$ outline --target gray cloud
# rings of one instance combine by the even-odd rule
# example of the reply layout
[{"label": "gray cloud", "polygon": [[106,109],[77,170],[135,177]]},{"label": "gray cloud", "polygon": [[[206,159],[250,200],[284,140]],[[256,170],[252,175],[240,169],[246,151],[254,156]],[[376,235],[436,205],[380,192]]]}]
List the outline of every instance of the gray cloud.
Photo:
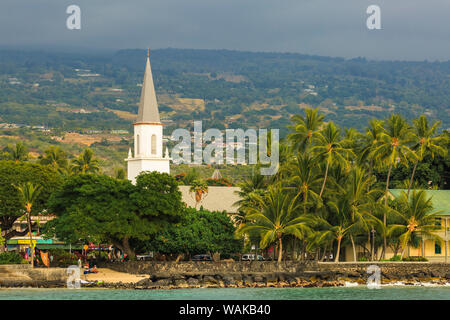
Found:
[{"label": "gray cloud", "polygon": [[[230,49],[256,51],[296,52],[321,55],[350,57],[363,56],[373,59],[430,60],[450,60],[450,18],[450,1],[442,0],[281,0],[121,0],[2,0],[0,4],[0,46],[66,46],[102,49],[141,48],[149,46],[154,49],[168,47]],[[382,30],[368,31],[365,25],[367,16],[366,9],[371,3],[381,6]],[[71,3],[81,6],[82,30],[67,30],[65,22],[67,18],[66,9]]]}]

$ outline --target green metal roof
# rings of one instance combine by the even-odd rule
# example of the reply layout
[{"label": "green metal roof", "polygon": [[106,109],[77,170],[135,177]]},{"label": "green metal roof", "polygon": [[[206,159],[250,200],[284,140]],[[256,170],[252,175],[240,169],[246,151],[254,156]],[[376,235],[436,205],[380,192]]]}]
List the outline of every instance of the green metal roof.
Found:
[{"label": "green metal roof", "polygon": [[[441,211],[440,215],[450,215],[450,190],[425,190],[428,197],[432,196],[431,200],[435,211]],[[396,198],[400,196],[402,191],[407,192],[407,189],[389,189],[389,192]]]}]

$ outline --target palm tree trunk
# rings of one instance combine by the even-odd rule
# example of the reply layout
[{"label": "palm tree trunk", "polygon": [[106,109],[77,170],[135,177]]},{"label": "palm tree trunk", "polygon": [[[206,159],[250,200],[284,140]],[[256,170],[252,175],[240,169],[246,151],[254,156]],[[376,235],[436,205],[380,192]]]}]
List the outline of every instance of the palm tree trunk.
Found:
[{"label": "palm tree trunk", "polygon": [[278,259],[278,263],[281,263],[282,259],[282,239],[283,238],[279,237],[279,246]]},{"label": "palm tree trunk", "polygon": [[409,194],[412,186],[415,173],[417,165],[418,165],[418,161],[416,161],[415,165],[414,165],[412,174],[410,180],[408,188],[408,190],[407,195],[409,199]]},{"label": "palm tree trunk", "polygon": [[32,238],[31,221],[31,215],[30,211],[27,210],[27,218],[29,234],[30,244],[31,261],[31,265],[33,269],[34,267],[34,251]]},{"label": "palm tree trunk", "polygon": [[293,240],[293,260],[296,261],[298,257],[297,252],[297,240],[298,242],[297,238],[294,237]]},{"label": "palm tree trunk", "polygon": [[[371,157],[369,164],[369,170],[368,174],[369,178],[371,175],[372,177],[373,171],[374,162],[372,158]],[[370,190],[370,184],[367,184],[367,192],[371,191]]]},{"label": "palm tree trunk", "polygon": [[356,254],[356,250],[354,240],[352,235],[350,235],[350,237],[352,245],[354,259],[355,263],[357,261]]},{"label": "palm tree trunk", "polygon": [[327,178],[329,166],[329,161],[327,161],[326,169],[323,183],[321,189],[319,196],[321,198],[323,193]]},{"label": "palm tree trunk", "polygon": [[[387,207],[388,197],[388,193],[390,177],[391,172],[392,168],[392,163],[390,163],[389,166],[386,184],[385,197],[385,207]],[[384,237],[383,250],[383,254],[382,256],[384,260],[386,252],[387,245],[386,232],[384,232],[383,239]],[[386,217],[386,210],[384,210],[383,215],[383,223],[385,229],[386,227],[386,222],[387,224]]]},{"label": "palm tree trunk", "polygon": [[324,248],[324,252],[321,259],[321,262],[323,262],[327,253],[328,244],[326,243]]},{"label": "palm tree trunk", "polygon": [[338,262],[339,261],[340,249],[341,239],[343,239],[339,237],[338,239],[337,254],[336,252],[335,262]]},{"label": "palm tree trunk", "polygon": [[401,254],[401,258],[402,260],[407,247],[407,244],[403,249]]}]

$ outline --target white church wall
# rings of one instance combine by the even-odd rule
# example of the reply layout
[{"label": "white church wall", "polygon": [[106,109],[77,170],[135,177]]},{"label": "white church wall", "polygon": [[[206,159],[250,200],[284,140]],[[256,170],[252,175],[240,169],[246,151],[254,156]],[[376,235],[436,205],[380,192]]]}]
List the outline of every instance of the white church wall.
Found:
[{"label": "white church wall", "polygon": [[[136,124],[134,127],[134,142],[135,140],[134,152],[135,158],[142,157],[150,157],[161,158],[163,155],[163,145],[162,140],[163,130],[163,126],[158,124]],[[152,154],[151,144],[152,140],[152,135],[156,135],[156,154]]]},{"label": "white church wall", "polygon": [[156,171],[162,173],[166,173],[170,174],[170,167],[169,160],[161,158],[162,159],[148,158],[134,158],[130,159],[127,159],[128,165],[128,179],[135,185],[136,177],[143,171]]}]

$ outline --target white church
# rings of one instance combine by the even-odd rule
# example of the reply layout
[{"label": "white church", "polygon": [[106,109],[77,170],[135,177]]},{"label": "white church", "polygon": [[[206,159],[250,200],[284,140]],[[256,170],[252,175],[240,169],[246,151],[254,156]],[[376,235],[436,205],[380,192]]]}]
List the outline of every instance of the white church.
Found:
[{"label": "white church", "polygon": [[158,107],[149,57],[149,53],[147,50],[147,58],[140,100],[137,120],[134,124],[134,154],[130,148],[127,160],[127,165],[128,179],[135,183],[138,175],[143,171],[156,171],[162,173],[170,173],[170,160],[167,147],[163,153],[163,125],[160,120]]},{"label": "white church", "polygon": [[[148,49],[147,52],[147,57],[137,119],[134,125],[134,153],[130,148],[128,156],[125,160],[127,164],[128,179],[136,184],[136,178],[142,171],[154,171],[170,174],[170,160],[168,148],[164,148],[163,141],[163,125],[160,120],[158,107],[151,68]],[[237,213],[237,208],[234,204],[240,199],[235,192],[240,189],[237,187],[229,187],[209,186],[208,194],[201,202],[201,206],[208,210],[215,211],[225,211],[231,214]],[[179,186],[179,189],[182,194],[182,200],[190,207],[196,207],[196,202],[190,191],[190,186]]]}]

